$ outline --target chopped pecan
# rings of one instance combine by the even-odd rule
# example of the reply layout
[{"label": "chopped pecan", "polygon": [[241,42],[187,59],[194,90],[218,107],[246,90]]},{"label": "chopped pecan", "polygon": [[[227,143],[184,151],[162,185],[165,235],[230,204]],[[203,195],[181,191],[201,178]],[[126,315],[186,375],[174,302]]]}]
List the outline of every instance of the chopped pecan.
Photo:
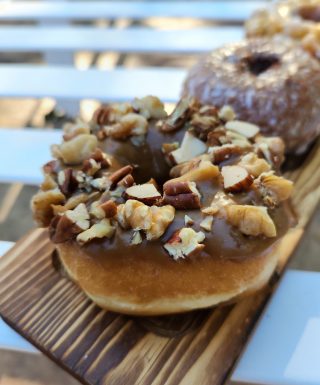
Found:
[{"label": "chopped pecan", "polygon": [[221,144],[225,144],[229,141],[226,136],[226,131],[222,128],[218,128],[208,133],[207,138],[207,145],[211,147],[214,146],[220,146]]},{"label": "chopped pecan", "polygon": [[228,105],[224,105],[219,111],[218,115],[220,119],[226,122],[231,121],[235,119],[235,113],[232,107]]},{"label": "chopped pecan", "polygon": [[262,155],[269,163],[278,168],[280,167],[284,160],[285,145],[282,139],[278,137],[266,137],[258,136],[255,141],[255,150],[258,155]]},{"label": "chopped pecan", "polygon": [[174,207],[167,205],[161,207],[155,206],[150,207],[136,200],[127,200],[125,204],[120,204],[117,209],[117,219],[119,223],[124,229],[143,230],[146,234],[147,240],[154,240],[160,238],[174,218],[175,211]]},{"label": "chopped pecan", "polygon": [[45,174],[57,174],[60,169],[60,162],[57,160],[52,160],[48,162],[43,166],[43,170]]},{"label": "chopped pecan", "polygon": [[115,228],[111,223],[109,219],[102,219],[101,221],[93,225],[88,229],[78,234],[76,238],[77,242],[81,245],[83,245],[95,239],[107,238],[111,238],[115,232]]},{"label": "chopped pecan", "polygon": [[226,124],[226,129],[232,131],[233,131],[249,139],[254,137],[259,133],[260,129],[259,127],[253,124],[247,122],[236,120],[231,120],[233,121],[228,121]]},{"label": "chopped pecan", "polygon": [[196,109],[199,107],[197,102],[193,99],[185,98],[180,100],[173,111],[169,116],[163,123],[161,126],[161,130],[164,132],[170,132],[175,131],[181,128]]},{"label": "chopped pecan", "polygon": [[66,198],[58,188],[54,188],[56,189],[45,191],[40,191],[34,195],[31,202],[31,206],[34,218],[38,225],[44,227],[48,226],[53,216],[53,210],[52,205],[64,203]]},{"label": "chopped pecan", "polygon": [[215,164],[220,164],[220,163],[233,157],[239,156],[243,151],[243,149],[233,144],[223,144],[225,145],[210,147],[208,150],[212,157],[212,162]]},{"label": "chopped pecan", "polygon": [[134,185],[134,179],[132,175],[130,174],[128,174],[120,180],[117,184],[117,186],[125,188],[132,187],[130,186]]},{"label": "chopped pecan", "polygon": [[170,180],[165,183],[163,187],[164,189],[164,193],[163,202],[171,205],[177,209],[193,209],[200,208],[200,194],[196,187],[196,183],[193,182],[183,181]]},{"label": "chopped pecan", "polygon": [[106,135],[106,137],[110,137],[116,139],[124,139],[130,136],[139,135],[143,135],[147,133],[148,123],[146,119],[141,115],[134,113],[128,113],[120,118],[118,122],[112,125],[104,126],[103,129]]},{"label": "chopped pecan", "polygon": [[93,159],[91,157],[90,159],[84,160],[82,170],[84,172],[88,175],[93,176],[100,170],[101,167],[102,166]]},{"label": "chopped pecan", "polygon": [[59,187],[61,191],[65,196],[69,196],[76,190],[78,186],[78,182],[74,175],[73,171],[74,170],[70,168],[66,168],[65,170],[59,172],[58,175],[58,181]]},{"label": "chopped pecan", "polygon": [[98,143],[97,138],[93,135],[81,134],[77,136],[66,142],[63,142],[60,146],[55,145],[51,147],[54,156],[62,160],[65,164],[72,165],[77,165],[82,163],[85,159],[89,158],[90,154],[96,149]]},{"label": "chopped pecan", "polygon": [[152,118],[157,119],[162,119],[166,117],[167,115],[166,111],[164,110],[164,106],[163,104],[158,97],[157,97],[149,95],[142,98],[135,98],[132,104],[133,107],[136,112],[138,112],[148,120]]},{"label": "chopped pecan", "polygon": [[86,123],[81,120],[78,120],[74,123],[68,123],[64,124],[63,129],[64,133],[63,137],[64,141],[66,141],[70,140],[76,136],[80,134],[90,134],[90,128],[89,124]]},{"label": "chopped pecan", "polygon": [[231,166],[226,166],[222,167],[221,174],[223,178],[224,189],[229,192],[237,192],[241,191],[246,190],[250,187],[253,182],[253,178],[248,172],[245,168],[235,165]]},{"label": "chopped pecan", "polygon": [[109,190],[111,187],[111,183],[110,179],[106,176],[101,176],[103,177],[93,179],[89,182],[92,187],[100,191],[102,191]]},{"label": "chopped pecan", "polygon": [[94,123],[95,123],[100,126],[102,126],[106,125],[111,122],[110,121],[109,118],[112,113],[112,107],[108,105],[102,105],[95,111],[92,119]]},{"label": "chopped pecan", "polygon": [[109,180],[111,181],[111,186],[112,188],[116,186],[123,178],[132,173],[133,169],[134,168],[130,165],[126,165],[128,166],[125,166],[116,171],[109,176]]},{"label": "chopped pecan", "polygon": [[293,182],[282,177],[274,175],[273,172],[270,172],[261,174],[259,178],[254,181],[254,185],[260,192],[263,198],[264,203],[269,206],[273,207],[277,205],[281,202],[287,200],[291,195],[293,188]]},{"label": "chopped pecan", "polygon": [[176,164],[179,164],[188,161],[201,154],[207,151],[207,147],[205,143],[200,140],[187,131],[185,134],[180,147],[170,153],[170,158],[172,158]]},{"label": "chopped pecan", "polygon": [[159,192],[154,185],[155,184],[150,183],[146,183],[144,184],[138,185],[134,185],[126,189],[124,194],[126,199],[132,199],[137,200],[144,203],[149,206],[153,205],[154,204],[158,204],[162,198],[161,194]]},{"label": "chopped pecan", "polygon": [[246,137],[236,132],[230,131],[226,131],[226,143],[230,143],[241,148],[250,150],[253,146]]},{"label": "chopped pecan", "polygon": [[203,232],[195,232],[192,228],[188,227],[180,229],[173,233],[170,239],[164,244],[164,248],[174,260],[178,260],[180,258],[190,257],[191,255],[195,255],[202,251],[205,245],[200,242],[204,242],[205,236]]},{"label": "chopped pecan", "polygon": [[211,180],[216,177],[220,175],[219,168],[215,165],[213,165],[210,161],[206,160],[201,160],[197,167],[193,168],[187,172],[180,176],[174,179],[176,181],[186,181],[197,182],[207,180]]},{"label": "chopped pecan", "polygon": [[108,200],[100,204],[100,208],[104,211],[106,219],[107,218],[113,218],[117,213],[117,207],[116,203],[112,200]]},{"label": "chopped pecan", "polygon": [[251,152],[243,156],[238,164],[240,166],[246,169],[250,175],[252,175],[256,178],[261,174],[270,170],[270,166],[264,159],[260,158],[258,158],[256,154]]},{"label": "chopped pecan", "polygon": [[101,168],[107,168],[111,166],[112,164],[111,160],[112,159],[108,158],[107,154],[103,152],[100,148],[96,148],[96,150],[91,154],[90,159],[94,159],[96,162],[100,163]]},{"label": "chopped pecan", "polygon": [[238,227],[241,232],[246,235],[250,235],[254,236],[263,235],[267,237],[275,237],[277,233],[275,225],[273,221],[269,215],[266,207],[262,206],[238,205],[229,205],[225,207],[228,222],[232,225]]},{"label": "chopped pecan", "polygon": [[192,116],[191,124],[196,135],[197,136],[202,140],[207,140],[207,137],[210,132],[220,124],[220,121],[217,116],[210,116],[202,115],[199,113],[197,113]]},{"label": "chopped pecan", "polygon": [[52,205],[54,215],[61,214],[62,214],[68,210],[72,210],[73,209],[81,203],[86,203],[90,198],[91,197],[87,194],[85,193],[82,193],[72,196],[66,201],[64,205]]},{"label": "chopped pecan", "polygon": [[44,179],[44,180],[40,186],[40,188],[42,191],[46,191],[51,190],[59,186],[57,184],[56,182],[50,174],[45,174]]},{"label": "chopped pecan", "polygon": [[215,195],[211,203],[208,207],[202,209],[201,211],[206,215],[214,215],[224,210],[225,207],[227,206],[235,203],[231,198],[222,191],[218,191]]}]

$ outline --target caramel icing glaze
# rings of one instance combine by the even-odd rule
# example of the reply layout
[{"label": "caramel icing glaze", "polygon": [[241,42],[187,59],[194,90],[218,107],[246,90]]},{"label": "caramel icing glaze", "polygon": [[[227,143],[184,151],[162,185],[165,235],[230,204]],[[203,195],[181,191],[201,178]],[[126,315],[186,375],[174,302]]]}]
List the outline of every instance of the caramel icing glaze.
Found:
[{"label": "caramel icing glaze", "polygon": [[190,71],[184,84],[183,91],[184,96],[189,95],[197,97],[201,102],[215,105],[219,107],[228,104],[234,108],[238,118],[259,125],[263,134],[268,135],[277,135],[283,138],[286,144],[288,152],[303,152],[308,145],[320,132],[320,70],[319,63],[306,52],[289,41],[273,38],[275,39],[252,39],[229,45],[220,48],[203,57]]}]

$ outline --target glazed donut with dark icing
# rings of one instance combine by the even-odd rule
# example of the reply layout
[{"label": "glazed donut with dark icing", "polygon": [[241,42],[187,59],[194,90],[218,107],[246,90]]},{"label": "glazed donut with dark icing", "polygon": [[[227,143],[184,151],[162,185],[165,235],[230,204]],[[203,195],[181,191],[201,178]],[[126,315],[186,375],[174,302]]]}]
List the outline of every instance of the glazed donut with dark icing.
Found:
[{"label": "glazed donut with dark icing", "polygon": [[239,119],[257,124],[264,135],[278,135],[285,141],[287,152],[294,152],[298,153],[304,151],[307,147],[320,132],[320,67],[317,61],[306,52],[289,41],[273,39],[253,39],[228,45],[215,50],[201,59],[189,72],[183,88],[183,96],[188,95],[196,97],[203,103],[210,103],[220,107],[227,104],[233,107]]}]

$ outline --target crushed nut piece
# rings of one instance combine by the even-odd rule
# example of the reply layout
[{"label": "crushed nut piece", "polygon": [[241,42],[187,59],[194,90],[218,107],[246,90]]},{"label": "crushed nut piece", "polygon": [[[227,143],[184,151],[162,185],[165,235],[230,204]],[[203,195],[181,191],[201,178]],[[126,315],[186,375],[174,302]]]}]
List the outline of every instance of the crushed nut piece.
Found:
[{"label": "crushed nut piece", "polygon": [[164,132],[170,132],[175,131],[179,129],[183,126],[194,110],[198,107],[198,103],[193,99],[185,98],[180,100],[171,114],[163,123],[161,126],[161,130]]},{"label": "crushed nut piece", "polygon": [[105,176],[102,176],[104,177],[92,179],[90,182],[90,186],[100,191],[102,191],[109,190],[111,186],[111,183],[109,178]]},{"label": "crushed nut piece", "polygon": [[91,158],[90,159],[84,160],[82,170],[84,172],[88,175],[93,176],[100,170],[101,166],[97,161]]},{"label": "crushed nut piece", "polygon": [[79,119],[74,123],[68,123],[64,124],[63,129],[64,134],[62,138],[66,141],[70,140],[76,136],[80,134],[90,134],[90,128],[89,124]]},{"label": "crushed nut piece", "polygon": [[238,227],[241,232],[246,235],[250,235],[254,236],[263,235],[267,237],[275,237],[277,233],[275,225],[273,221],[269,215],[266,207],[262,206],[238,205],[229,205],[224,209],[226,209],[227,219],[230,224],[234,226]]},{"label": "crushed nut piece", "polygon": [[246,169],[250,175],[252,175],[256,178],[261,174],[270,170],[270,166],[264,159],[260,158],[259,159],[255,153],[248,153],[242,157],[238,165]]},{"label": "crushed nut piece", "polygon": [[211,231],[213,222],[213,216],[206,216],[200,223],[200,227],[206,231],[209,232]]},{"label": "crushed nut piece", "polygon": [[262,154],[268,162],[276,167],[280,167],[284,160],[285,145],[282,139],[278,137],[264,137],[258,136],[255,141],[255,150],[258,155]]},{"label": "crushed nut piece", "polygon": [[157,119],[162,119],[168,116],[164,109],[164,105],[163,104],[158,97],[157,97],[149,95],[142,98],[135,98],[132,104],[133,107],[135,111],[139,112],[144,118],[148,120],[152,118]]},{"label": "crushed nut piece", "polygon": [[53,210],[52,205],[63,204],[66,198],[62,192],[58,188],[54,188],[56,189],[45,191],[40,191],[32,197],[31,205],[33,216],[35,220],[39,226],[44,227],[48,226],[53,216]]},{"label": "crushed nut piece", "polygon": [[202,251],[205,245],[200,242],[204,241],[205,237],[204,233],[200,231],[201,232],[195,232],[192,228],[188,227],[176,231],[164,246],[165,249],[174,260],[178,260],[180,258],[190,257],[191,255],[195,255]]},{"label": "crushed nut piece", "polygon": [[204,208],[200,211],[206,215],[214,215],[220,212],[220,213],[224,214],[224,208],[227,206],[235,203],[231,198],[222,191],[218,191],[215,195],[209,207]]},{"label": "crushed nut piece", "polygon": [[96,201],[91,204],[89,212],[91,216],[97,219],[102,219],[106,217],[105,212],[102,208],[101,206],[101,202],[97,201]]},{"label": "crushed nut piece", "polygon": [[59,170],[58,177],[58,181],[59,187],[61,191],[65,196],[69,196],[76,190],[78,186],[78,182],[74,175],[73,170],[74,169],[68,168],[64,169],[66,170],[60,171]]},{"label": "crushed nut piece", "polygon": [[96,136],[92,135],[85,134],[81,134],[77,136],[66,142],[63,142],[60,146],[55,145],[51,147],[54,156],[62,160],[65,164],[72,165],[77,165],[82,163],[85,159],[89,158],[90,154],[96,149],[98,142]]},{"label": "crushed nut piece", "polygon": [[237,133],[244,136],[249,139],[254,137],[255,136],[259,133],[260,129],[259,127],[255,125],[250,123],[237,120],[232,120],[234,121],[228,121],[226,124],[226,129]]},{"label": "crushed nut piece", "polygon": [[177,178],[173,179],[176,181],[189,181],[198,182],[206,180],[210,180],[217,177],[219,174],[220,176],[219,168],[215,165],[214,165],[209,161],[205,160],[201,160],[197,167],[190,170]]},{"label": "crushed nut piece", "polygon": [[128,166],[125,166],[116,171],[109,176],[109,180],[110,180],[112,184],[112,188],[116,186],[119,181],[120,181],[126,176],[132,173],[133,169],[134,168],[130,165],[126,165]]},{"label": "crushed nut piece", "polygon": [[186,226],[192,226],[194,223],[194,221],[190,216],[186,215],[184,217],[184,222]]},{"label": "crushed nut piece", "polygon": [[236,146],[233,144],[223,144],[225,145],[211,147],[208,149],[208,153],[211,154],[212,158],[212,162],[215,164],[219,164],[222,162],[235,156],[239,156],[243,151],[240,147]]},{"label": "crushed nut piece", "polygon": [[48,162],[43,166],[43,172],[46,174],[52,174],[56,175],[60,169],[60,162],[57,160],[52,160]]},{"label": "crushed nut piece", "polygon": [[142,243],[142,238],[140,232],[141,231],[135,231],[133,234],[131,241],[131,245],[137,245]]},{"label": "crushed nut piece", "polygon": [[201,196],[196,186],[195,182],[182,181],[178,181],[173,179],[166,182],[163,187],[164,193],[163,202],[171,205],[177,209],[195,209],[200,208],[200,200]]},{"label": "crushed nut piece", "polygon": [[281,202],[287,200],[291,195],[293,188],[293,182],[282,177],[277,176],[270,172],[261,174],[259,178],[255,180],[254,185],[260,192],[263,197],[263,200],[266,205],[273,207],[277,205]]},{"label": "crushed nut piece", "polygon": [[222,167],[221,174],[223,178],[224,189],[229,192],[238,192],[249,188],[253,182],[253,178],[248,172],[245,168],[235,165],[231,166],[226,166]]},{"label": "crushed nut piece", "polygon": [[146,119],[141,115],[134,113],[128,113],[120,118],[118,122],[112,125],[104,126],[103,130],[106,136],[116,139],[124,139],[130,136],[139,135],[143,135],[147,133],[148,123]]},{"label": "crushed nut piece", "polygon": [[76,239],[79,244],[83,245],[93,240],[93,239],[110,238],[114,235],[115,227],[111,225],[111,223],[109,219],[102,219],[101,221],[95,224],[85,231],[84,231],[77,235]]},{"label": "crushed nut piece", "polygon": [[232,107],[228,105],[225,105],[220,109],[218,114],[219,118],[226,122],[231,121],[235,119],[235,113]]},{"label": "crushed nut piece", "polygon": [[205,143],[198,139],[189,132],[187,131],[185,134],[181,144],[181,147],[175,150],[170,153],[170,158],[172,158],[176,164],[179,164],[191,160],[195,157],[207,151],[207,147]]},{"label": "crushed nut piece", "polygon": [[165,154],[167,154],[179,148],[179,142],[174,142],[170,143],[163,143],[162,146],[162,152]]},{"label": "crushed nut piece", "polygon": [[46,191],[54,189],[58,186],[56,182],[50,174],[45,174],[44,179],[44,180],[40,186],[40,188],[42,191]]},{"label": "crushed nut piece", "polygon": [[132,199],[137,200],[146,204],[150,206],[154,204],[158,204],[162,198],[161,194],[159,192],[154,185],[155,184],[150,183],[146,183],[144,184],[138,185],[134,185],[126,189],[125,194],[125,198],[128,199]]},{"label": "crushed nut piece", "polygon": [[113,218],[117,213],[117,207],[116,203],[112,200],[109,200],[102,203],[101,203],[100,207],[104,212],[106,218]]}]

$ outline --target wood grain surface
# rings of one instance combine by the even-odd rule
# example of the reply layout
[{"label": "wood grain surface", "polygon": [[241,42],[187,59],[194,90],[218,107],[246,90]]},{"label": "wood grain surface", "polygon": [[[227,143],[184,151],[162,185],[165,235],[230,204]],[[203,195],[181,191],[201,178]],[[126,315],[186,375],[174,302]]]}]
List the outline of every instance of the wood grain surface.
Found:
[{"label": "wood grain surface", "polygon": [[219,385],[224,383],[228,374],[271,291],[274,287],[289,258],[302,236],[306,226],[320,198],[320,141],[318,141],[308,157],[295,171],[288,172],[287,176],[295,181],[295,190],[293,198],[294,207],[300,218],[297,226],[288,232],[279,245],[280,258],[277,271],[268,287],[255,295],[244,299],[236,304],[199,311],[183,315],[166,317],[128,317],[101,310],[85,297],[77,287],[57,272],[52,263],[53,246],[49,243],[46,230],[37,229],[28,234],[6,255],[0,260],[0,314],[5,321],[50,357],[85,384],[100,385],[160,385],[164,384],[171,385],[184,384]]}]

